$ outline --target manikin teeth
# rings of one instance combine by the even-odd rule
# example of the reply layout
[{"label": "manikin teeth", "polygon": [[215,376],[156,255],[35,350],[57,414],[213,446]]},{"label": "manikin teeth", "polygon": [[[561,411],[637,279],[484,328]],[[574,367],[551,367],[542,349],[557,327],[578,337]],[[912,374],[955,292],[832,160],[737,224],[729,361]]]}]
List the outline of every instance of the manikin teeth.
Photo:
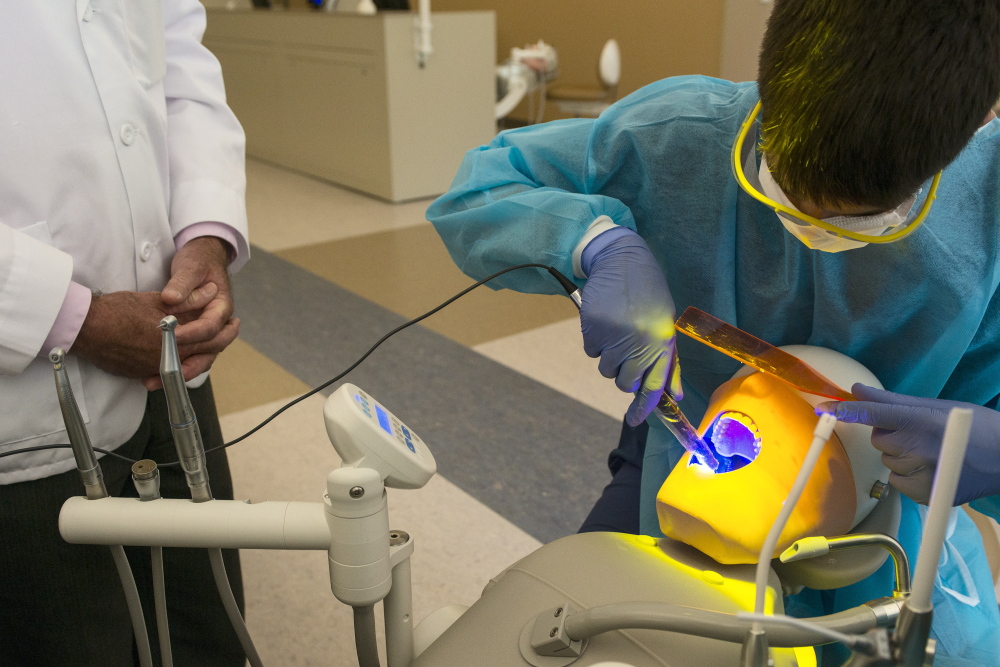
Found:
[{"label": "manikin teeth", "polygon": [[736,421],[745,427],[753,434],[755,438],[759,439],[759,431],[754,421],[747,415],[743,413],[735,411],[726,411],[721,413],[717,419],[717,425],[724,421]]},{"label": "manikin teeth", "polygon": [[759,431],[754,421],[746,414],[734,411],[725,411],[717,417],[711,429],[711,439],[717,452],[722,456],[729,457],[739,455],[752,462],[759,453],[761,445],[761,439]]}]

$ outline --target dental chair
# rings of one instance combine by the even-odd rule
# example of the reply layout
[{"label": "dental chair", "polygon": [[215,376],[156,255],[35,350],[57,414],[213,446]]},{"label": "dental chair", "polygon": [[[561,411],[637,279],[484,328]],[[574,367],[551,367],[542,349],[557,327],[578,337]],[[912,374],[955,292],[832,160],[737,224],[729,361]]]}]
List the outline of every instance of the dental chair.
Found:
[{"label": "dental chair", "polygon": [[[888,473],[868,442],[868,427],[822,421],[814,429],[812,405],[819,401],[744,369],[714,393],[700,430],[723,464],[714,475],[686,454],[658,491],[657,508],[663,538],[612,533],[577,533],[543,546],[495,576],[472,607],[453,605],[437,610],[413,627],[410,568],[413,540],[404,530],[390,530],[385,488],[420,488],[433,476],[437,465],[424,441],[362,389],[345,383],[327,399],[324,409],[327,432],[343,463],[328,475],[323,503],[206,500],[202,502],[157,498],[74,497],[66,501],[60,515],[60,533],[69,543],[165,547],[317,550],[327,552],[332,593],[353,609],[359,663],[364,667],[379,665],[373,605],[382,600],[388,667],[542,667],[627,665],[631,667],[772,664],[776,667],[816,666],[814,646],[832,641],[868,641],[867,648],[889,645],[884,629],[895,625],[909,590],[909,566],[895,538],[900,519],[900,501],[885,483]],[[871,575],[891,553],[897,569],[894,594],[841,612],[808,620],[737,616],[756,608],[773,615],[783,614],[782,595],[806,586],[819,589],[848,585]],[[780,557],[757,574],[753,552],[761,553],[780,500],[788,494],[807,448],[823,454],[772,555]],[[838,385],[879,384],[867,370],[843,355],[819,348],[785,347]],[[87,456],[77,460],[85,484],[97,467],[87,437],[73,445]],[[747,661],[748,634],[762,620],[769,620],[765,644]],[[60,403],[81,435],[86,432],[70,391],[60,392]],[[179,369],[170,326],[164,330],[164,348]],[[252,664],[262,664],[247,634],[244,645]],[[136,604],[135,634],[145,639],[145,626]],[[924,652],[923,638],[916,635],[915,650]],[[233,627],[243,626],[236,610]]]},{"label": "dental chair", "polygon": [[[668,664],[673,666],[738,665],[748,625],[737,622],[734,613],[754,609],[754,563],[807,450],[816,421],[812,407],[825,399],[800,393],[765,374],[744,368],[714,393],[699,431],[725,465],[715,474],[685,454],[657,495],[658,518],[665,538],[607,533],[576,534],[545,545],[492,579],[480,599],[467,610],[453,607],[432,614],[415,629],[416,667],[474,664],[485,667],[528,664],[543,667],[620,661],[637,667]],[[782,613],[782,597],[806,586],[820,590],[845,586],[871,575],[891,554],[897,566],[896,596],[814,621],[849,633],[892,624],[909,586],[909,563],[895,539],[900,523],[900,499],[887,485],[888,473],[870,442],[870,427],[839,423],[779,541],[771,571],[766,611]],[[834,351],[804,346],[783,347],[842,387],[860,382],[879,387],[878,380],[860,364]],[[813,645],[826,642],[822,637],[768,630],[774,665],[816,665]],[[586,638],[573,645],[567,637]]]}]

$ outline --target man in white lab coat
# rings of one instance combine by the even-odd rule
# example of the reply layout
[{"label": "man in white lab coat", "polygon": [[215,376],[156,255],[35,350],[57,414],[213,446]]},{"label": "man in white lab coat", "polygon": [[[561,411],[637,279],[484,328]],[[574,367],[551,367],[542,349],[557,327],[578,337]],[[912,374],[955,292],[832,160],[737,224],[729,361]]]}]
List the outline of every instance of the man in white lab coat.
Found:
[{"label": "man in white lab coat", "polygon": [[[157,378],[161,334],[155,326],[165,313],[176,313],[182,324],[177,330],[186,379],[200,377],[238,333],[227,277],[248,259],[243,131],[226,104],[219,62],[200,44],[206,14],[195,0],[47,0],[43,2],[0,3],[0,454],[21,448],[68,442],[57,403],[48,351],[57,346],[68,350],[68,374],[95,447],[111,448],[132,459],[176,460]],[[133,664],[133,642],[123,595],[107,548],[67,545],[59,538],[56,520],[63,500],[82,491],[70,449],[51,449],[0,458],[0,665]],[[214,590],[206,553],[170,549],[166,566],[175,658],[178,664],[243,665],[243,657]],[[222,442],[209,383],[191,390],[208,447]],[[111,495],[134,495],[127,463],[106,456],[100,460]],[[209,471],[215,497],[233,497],[224,454],[209,456]],[[148,554],[136,549],[129,552],[140,588],[149,589]],[[183,474],[165,468],[161,475],[165,495],[186,495]],[[228,554],[230,574],[240,597],[238,560]]]}]

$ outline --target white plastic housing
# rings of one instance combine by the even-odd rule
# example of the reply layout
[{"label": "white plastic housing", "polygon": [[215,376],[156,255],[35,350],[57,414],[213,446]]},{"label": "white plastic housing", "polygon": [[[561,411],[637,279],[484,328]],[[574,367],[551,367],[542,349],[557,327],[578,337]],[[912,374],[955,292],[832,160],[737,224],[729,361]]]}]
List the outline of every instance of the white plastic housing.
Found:
[{"label": "white plastic housing", "polygon": [[323,409],[327,432],[334,447],[346,466],[371,468],[379,472],[387,487],[409,489],[422,488],[436,472],[436,463],[433,456],[421,438],[373,398],[353,384],[343,385],[328,398]]},{"label": "white plastic housing", "polygon": [[182,499],[160,499],[145,501],[133,498],[107,498],[91,500],[76,495],[65,502],[59,515],[59,531],[65,541],[75,544],[91,544],[201,548],[266,549],[299,550],[329,550],[331,539],[323,504],[313,503],[268,501],[254,504],[233,500],[214,500],[198,503]]},{"label": "white plastic housing", "polygon": [[[843,445],[851,465],[856,487],[856,512],[852,527],[857,526],[871,511],[879,501],[871,497],[871,491],[876,481],[888,483],[889,471],[881,462],[881,452],[871,444],[871,426],[838,422],[834,430]],[[876,376],[859,362],[843,354],[826,348],[804,345],[789,345],[779,348],[800,359],[844,390],[850,392],[852,385],[859,382],[880,389],[884,388]],[[831,399],[799,391],[803,399],[813,407]],[[741,377],[757,371],[744,365],[733,377]]]},{"label": "white plastic housing", "polygon": [[385,598],[391,588],[390,542],[387,501],[384,485],[377,471],[366,466],[357,468],[343,467],[332,471],[327,477],[326,516],[330,536],[329,565],[332,592],[341,602],[353,606],[369,606]]}]

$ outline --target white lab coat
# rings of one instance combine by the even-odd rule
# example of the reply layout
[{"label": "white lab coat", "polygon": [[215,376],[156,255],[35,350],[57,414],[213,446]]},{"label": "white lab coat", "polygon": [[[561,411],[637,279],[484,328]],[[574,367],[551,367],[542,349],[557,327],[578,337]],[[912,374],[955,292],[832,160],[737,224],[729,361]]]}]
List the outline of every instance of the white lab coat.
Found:
[{"label": "white lab coat", "polygon": [[[51,365],[39,355],[72,280],[100,292],[160,290],[168,280],[175,235],[188,226],[205,220],[226,223],[239,235],[239,262],[248,257],[245,203],[244,134],[226,103],[219,63],[200,43],[206,12],[196,0],[159,0],[32,0],[0,3],[0,452],[37,445],[68,442],[55,394]],[[114,377],[71,355],[67,364],[72,385],[95,446],[114,449],[133,435],[141,422],[147,393],[138,380]],[[0,485],[39,478],[73,469],[73,456],[68,448],[0,458]]]}]

